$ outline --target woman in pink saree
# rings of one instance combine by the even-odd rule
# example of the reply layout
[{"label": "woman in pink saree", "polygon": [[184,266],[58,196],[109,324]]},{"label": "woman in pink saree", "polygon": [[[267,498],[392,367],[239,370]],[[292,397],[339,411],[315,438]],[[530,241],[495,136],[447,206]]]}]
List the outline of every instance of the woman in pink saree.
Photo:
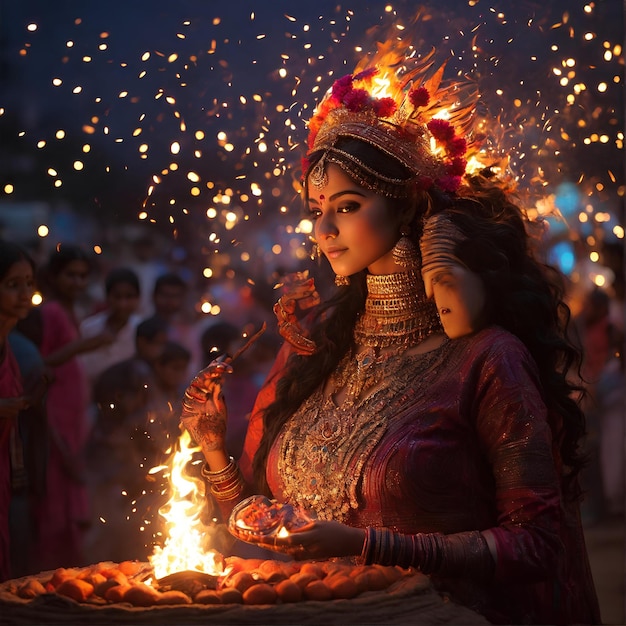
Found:
[{"label": "woman in pink saree", "polygon": [[28,399],[23,396],[22,382],[18,365],[9,345],[8,336],[18,321],[26,316],[32,305],[31,299],[34,292],[34,264],[28,253],[18,246],[8,242],[0,242],[0,581],[10,578],[9,508],[11,497],[11,457],[16,448],[17,419],[20,411],[28,407]]},{"label": "woman in pink saree", "polygon": [[85,339],[80,337],[75,309],[76,303],[86,288],[90,269],[89,258],[83,250],[76,246],[61,244],[52,252],[44,274],[45,298],[43,305],[31,315],[28,326],[30,338],[38,345],[52,381],[48,391],[46,405],[50,443],[45,497],[37,505],[38,544],[35,553],[40,569],[45,570],[60,567],[84,565],[83,548],[84,533],[90,518],[88,494],[84,479],[84,452],[89,428],[87,410],[89,398],[89,391],[82,367],[77,357],[81,353],[92,350],[112,340],[107,334]]}]

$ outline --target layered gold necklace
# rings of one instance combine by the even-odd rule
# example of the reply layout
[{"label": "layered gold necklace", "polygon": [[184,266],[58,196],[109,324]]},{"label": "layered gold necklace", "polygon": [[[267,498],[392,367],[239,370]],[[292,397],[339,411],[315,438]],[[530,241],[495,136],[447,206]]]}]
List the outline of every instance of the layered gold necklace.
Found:
[{"label": "layered gold necklace", "polygon": [[364,312],[357,321],[354,331],[354,337],[356,345],[382,348],[393,346],[405,349],[422,341],[431,334],[441,329],[434,302],[427,299],[420,274],[414,270],[387,275],[367,275],[367,284],[368,292]]},{"label": "layered gold necklace", "polygon": [[442,331],[434,302],[426,298],[421,277],[416,271],[385,275],[367,275],[368,292],[364,312],[357,321],[354,331],[355,351],[347,355],[330,378],[331,396],[345,388],[345,397],[341,404],[351,408],[358,399],[380,384],[394,367],[398,355],[419,343],[435,332]]}]

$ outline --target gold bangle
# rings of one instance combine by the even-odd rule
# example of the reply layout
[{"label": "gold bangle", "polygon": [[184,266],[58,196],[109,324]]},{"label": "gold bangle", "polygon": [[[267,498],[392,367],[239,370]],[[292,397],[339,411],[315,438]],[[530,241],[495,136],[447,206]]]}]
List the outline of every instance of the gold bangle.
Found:
[{"label": "gold bangle", "polygon": [[225,467],[220,470],[214,471],[209,470],[207,465],[205,462],[201,469],[201,474],[205,479],[213,484],[216,483],[222,483],[239,473],[239,469],[233,457],[229,457],[229,462]]},{"label": "gold bangle", "polygon": [[219,490],[212,486],[211,485],[210,491],[213,496],[216,500],[223,501],[231,500],[236,497],[240,496],[243,491],[244,487],[244,483],[242,478],[240,477],[238,481],[230,488],[226,490]]}]

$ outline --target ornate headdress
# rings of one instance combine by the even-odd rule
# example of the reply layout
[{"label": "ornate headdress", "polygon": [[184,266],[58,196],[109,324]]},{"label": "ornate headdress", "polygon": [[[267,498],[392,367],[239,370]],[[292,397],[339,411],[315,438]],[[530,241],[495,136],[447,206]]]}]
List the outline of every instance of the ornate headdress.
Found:
[{"label": "ornate headdress", "polygon": [[[385,57],[392,56],[392,62],[371,64],[337,80],[319,104],[308,123],[309,132],[307,157],[303,162],[303,173],[309,169],[308,156],[320,150],[326,151],[310,172],[310,180],[316,187],[326,183],[325,165],[336,161],[362,185],[391,197],[407,197],[412,187],[427,190],[434,186],[444,191],[456,191],[466,170],[468,150],[477,143],[472,130],[476,102],[478,98],[477,91],[472,83],[442,83],[445,64],[435,67],[434,50],[424,58],[411,57],[398,60],[398,54],[386,52]],[[361,160],[341,148],[338,138],[358,138],[394,158],[406,168],[407,176],[402,178],[388,177],[367,167]]]}]

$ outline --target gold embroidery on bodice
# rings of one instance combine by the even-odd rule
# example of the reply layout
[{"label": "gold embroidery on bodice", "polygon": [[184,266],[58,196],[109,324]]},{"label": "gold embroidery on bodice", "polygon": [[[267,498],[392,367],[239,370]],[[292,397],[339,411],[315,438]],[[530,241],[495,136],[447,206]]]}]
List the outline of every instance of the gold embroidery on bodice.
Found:
[{"label": "gold embroidery on bodice", "polygon": [[359,508],[358,489],[364,465],[384,435],[388,424],[402,408],[407,390],[420,384],[422,378],[441,354],[448,341],[438,348],[422,354],[415,354],[391,352],[377,356],[368,350],[357,357],[366,363],[355,364],[355,357],[351,354],[345,355],[327,385],[334,390],[344,390],[345,399],[340,405],[336,405],[334,393],[325,394],[323,384],[307,399],[285,425],[279,438],[278,467],[284,499],[316,513],[319,519],[345,521],[350,509]]}]

